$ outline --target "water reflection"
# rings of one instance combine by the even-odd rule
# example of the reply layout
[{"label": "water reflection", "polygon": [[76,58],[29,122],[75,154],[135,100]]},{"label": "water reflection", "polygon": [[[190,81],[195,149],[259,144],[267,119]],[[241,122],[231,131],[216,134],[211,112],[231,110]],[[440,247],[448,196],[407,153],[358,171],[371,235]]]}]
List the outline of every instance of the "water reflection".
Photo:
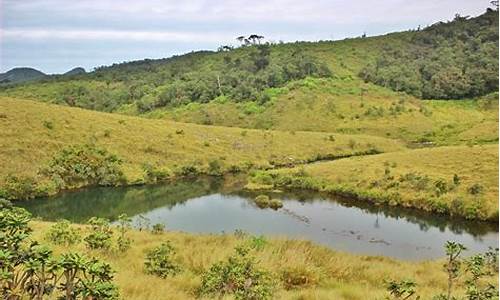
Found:
[{"label": "water reflection", "polygon": [[240,229],[256,234],[278,235],[311,240],[341,250],[357,253],[389,256],[407,259],[433,258],[442,256],[442,246],[446,240],[454,240],[466,244],[472,252],[484,251],[489,246],[498,245],[498,225],[484,222],[473,222],[428,214],[417,210],[372,205],[366,202],[337,198],[333,199],[327,195],[305,191],[289,191],[269,195],[282,199],[285,207],[277,211],[257,208],[253,203],[256,193],[241,190],[242,182],[240,178],[230,178],[226,180],[203,179],[151,186],[142,186],[111,188],[94,188],[63,194],[56,197],[36,200],[20,203],[36,216],[47,220],[68,219],[74,222],[84,222],[93,216],[105,217],[113,220],[122,212],[134,217],[135,222],[140,221],[140,215],[147,217],[153,223],[164,223],[169,229],[193,232],[213,233],[230,232]]}]

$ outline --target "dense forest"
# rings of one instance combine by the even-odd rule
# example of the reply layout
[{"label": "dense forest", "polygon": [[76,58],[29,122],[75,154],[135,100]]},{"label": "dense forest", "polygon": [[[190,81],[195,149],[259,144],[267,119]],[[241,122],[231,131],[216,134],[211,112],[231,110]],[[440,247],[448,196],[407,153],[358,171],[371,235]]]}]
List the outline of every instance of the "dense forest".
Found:
[{"label": "dense forest", "polygon": [[498,11],[489,9],[486,13],[478,17],[470,19],[459,15],[452,21],[447,23],[440,22],[422,30],[418,30],[403,47],[388,44],[380,56],[372,63],[363,68],[359,75],[366,81],[374,83],[426,99],[459,99],[484,95],[498,90]]}]

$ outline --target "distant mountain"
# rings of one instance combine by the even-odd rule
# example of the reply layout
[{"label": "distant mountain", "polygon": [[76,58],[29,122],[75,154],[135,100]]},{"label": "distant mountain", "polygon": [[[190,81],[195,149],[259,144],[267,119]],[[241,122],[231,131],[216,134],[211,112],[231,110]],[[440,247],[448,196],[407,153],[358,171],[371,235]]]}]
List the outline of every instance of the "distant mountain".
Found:
[{"label": "distant mountain", "polygon": [[86,72],[84,68],[80,67],[76,67],[69,71],[63,74],[63,75],[68,76],[81,74],[85,74]]},{"label": "distant mountain", "polygon": [[31,68],[23,67],[21,68],[16,68],[12,69],[5,73],[0,73],[0,84],[7,84],[24,82],[43,78],[49,76],[38,70]]}]

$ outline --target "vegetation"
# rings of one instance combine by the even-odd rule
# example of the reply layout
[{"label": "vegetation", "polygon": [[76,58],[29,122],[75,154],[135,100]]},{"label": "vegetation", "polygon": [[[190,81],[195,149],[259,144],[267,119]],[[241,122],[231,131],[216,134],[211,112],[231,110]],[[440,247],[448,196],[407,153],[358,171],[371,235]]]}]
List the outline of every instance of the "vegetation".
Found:
[{"label": "vegetation", "polygon": [[[253,189],[294,188],[302,188],[322,191],[379,204],[396,205],[414,208],[471,219],[490,220],[496,222],[498,218],[498,145],[493,145],[471,147],[467,146],[444,147],[403,151],[372,156],[344,159],[331,162],[319,163],[298,168],[255,172],[251,178],[252,182],[248,187]],[[454,180],[456,171],[460,171],[460,181]]]},{"label": "vegetation", "polygon": [[[262,36],[239,37],[242,47],[221,46],[218,52],[201,51],[166,59],[138,61],[97,68],[94,72],[44,78],[40,81],[0,87],[0,197],[12,200],[31,199],[81,187],[150,184],[187,177],[196,179],[202,175],[217,176],[242,172],[249,176],[248,188],[266,192],[289,188],[318,190],[379,205],[400,206],[471,219],[498,223],[498,11],[488,10],[485,14],[471,19],[457,15],[452,22],[435,24],[427,28],[369,38],[283,44],[261,43]],[[99,189],[109,203],[104,211],[79,211],[75,219],[89,224],[76,226],[64,220],[55,223],[31,222],[31,214],[0,199],[0,296],[6,299],[64,298],[69,299],[173,299],[211,298],[261,299],[360,299],[368,297],[375,299],[496,299],[498,295],[498,249],[464,259],[465,246],[451,241],[445,245],[446,258],[438,261],[404,262],[382,257],[357,256],[328,249],[305,241],[274,239],[237,232],[233,234],[196,235],[166,231],[164,224],[152,224],[141,212],[165,205],[165,201],[152,201],[140,190],[107,199]],[[171,205],[204,193],[208,186],[195,182],[187,189],[179,182],[156,192]],[[257,207],[279,209],[283,203],[262,193],[254,199]],[[49,203],[43,208],[49,216],[58,203]],[[130,215],[137,215],[135,231]],[[79,206],[75,194],[70,205]],[[114,224],[107,218],[120,215]]]},{"label": "vegetation", "polygon": [[466,16],[456,15],[453,21],[446,23],[440,22],[421,30],[409,34],[403,46],[390,44],[386,47],[376,61],[361,70],[360,75],[364,80],[426,99],[459,99],[485,95],[489,93],[498,91],[498,10],[489,9],[486,13],[478,17],[470,19]]},{"label": "vegetation", "polygon": [[[0,149],[0,196],[11,199],[27,199],[56,193],[60,190],[89,185],[112,185],[149,183],[179,177],[207,174],[215,175],[254,168],[267,168],[293,165],[328,158],[342,157],[367,153],[403,150],[403,145],[399,142],[384,138],[359,135],[337,134],[335,143],[328,142],[326,133],[298,132],[293,135],[287,132],[255,130],[247,130],[246,136],[241,136],[241,129],[177,123],[100,113],[33,102],[1,98],[0,109],[6,117],[0,120],[0,130],[4,133]],[[42,120],[50,119],[56,125],[50,131],[42,125]],[[357,141],[354,148],[349,145],[351,140]],[[203,144],[210,140],[210,150]],[[176,134],[180,129],[184,133]]]},{"label": "vegetation", "polygon": [[249,248],[239,247],[235,249],[235,254],[229,257],[227,261],[214,264],[203,276],[199,293],[203,295],[217,295],[221,296],[228,295],[234,295],[234,299],[270,299],[273,293],[273,283],[268,271],[257,269],[255,258],[249,256]]},{"label": "vegetation", "polygon": [[[446,294],[442,293],[435,296],[431,299],[438,300],[466,299],[470,300],[489,299],[498,299],[498,288],[495,278],[494,283],[488,281],[484,276],[489,276],[499,273],[495,270],[498,260],[498,248],[490,250],[483,254],[477,254],[465,259],[461,257],[462,251],[466,250],[465,246],[459,243],[448,241],[445,245],[445,250],[448,260],[443,267],[448,274],[448,288]],[[398,281],[391,280],[387,285],[387,289],[394,299],[420,299],[416,290],[417,285],[411,278],[406,280]],[[455,289],[452,282],[457,279],[461,274],[467,276],[464,282],[466,288],[463,297],[456,297],[451,294]],[[460,266],[465,264],[465,268]],[[489,261],[488,262],[488,258],[493,258]]]},{"label": "vegetation", "polygon": [[152,249],[148,251],[146,255],[146,259],[144,264],[146,273],[158,276],[161,278],[165,278],[170,275],[173,276],[180,272],[180,267],[175,264],[172,260],[172,256],[176,254],[174,248],[169,241],[167,241],[159,246]]},{"label": "vegetation", "polygon": [[[382,299],[387,295],[385,281],[390,282],[392,278],[409,278],[416,284],[415,292],[424,299],[429,299],[446,291],[448,287],[448,270],[442,267],[447,261],[406,262],[380,257],[359,256],[338,252],[304,241],[269,239],[263,247],[249,247],[244,245],[256,245],[252,237],[228,234],[218,235],[194,235],[166,231],[160,240],[154,234],[144,231],[131,230],[129,233],[135,244],[129,251],[117,255],[97,250],[86,250],[84,243],[68,245],[54,245],[53,256],[58,256],[66,263],[63,268],[70,271],[70,262],[89,262],[89,267],[76,273],[74,289],[81,286],[78,280],[84,277],[84,272],[99,272],[99,276],[95,277],[94,285],[88,285],[96,299],[113,299],[118,291],[124,299],[155,299],[168,296],[177,299],[191,299],[201,294],[208,296],[220,296],[254,295],[256,300],[268,297],[283,299],[318,299],[360,299],[369,295],[376,299]],[[483,291],[492,283],[494,288],[499,288],[496,282],[498,256],[494,250],[481,256],[482,260],[477,258],[465,259],[459,272],[466,272],[453,286],[453,295],[465,295],[476,282],[479,290]],[[182,268],[182,272],[164,278],[152,276],[144,271],[144,256],[163,263],[166,256],[168,262]],[[30,239],[34,241],[44,237],[50,229],[51,223],[31,222],[23,228],[19,233],[32,230]],[[2,222],[10,220],[14,213],[23,220],[22,224],[29,222],[29,215],[24,210],[15,208],[3,208],[0,212]],[[67,252],[88,251],[89,255],[100,257],[100,263],[83,260],[77,255],[60,255]],[[109,278],[110,268],[102,260],[109,262],[117,272],[112,285]],[[175,245],[178,250],[174,256],[171,248],[162,245],[166,240]],[[2,226],[2,245],[5,245],[5,234],[10,227]],[[158,255],[154,250],[169,249],[167,255]],[[52,295],[65,293],[66,289],[54,289]],[[72,225],[84,232],[86,226]],[[473,271],[473,266],[480,266],[481,272]],[[6,265],[2,256],[2,268]],[[9,293],[4,288],[1,293]],[[245,280],[250,276],[251,282]],[[66,277],[62,276],[63,284]]]},{"label": "vegetation", "polygon": [[[113,271],[110,265],[95,258],[88,258],[76,252],[67,252],[57,256],[47,247],[38,243],[30,238],[32,230],[29,225],[31,215],[24,209],[4,205],[0,210],[0,294],[3,299],[43,299],[56,297],[63,299],[118,299],[118,290],[113,281]],[[53,227],[49,232],[49,236],[54,230]]]}]

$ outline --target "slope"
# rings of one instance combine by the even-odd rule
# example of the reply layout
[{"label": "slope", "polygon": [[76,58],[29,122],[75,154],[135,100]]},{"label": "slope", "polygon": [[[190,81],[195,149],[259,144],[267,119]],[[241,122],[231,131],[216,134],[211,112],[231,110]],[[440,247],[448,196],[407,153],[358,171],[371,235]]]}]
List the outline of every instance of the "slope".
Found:
[{"label": "slope", "polygon": [[91,144],[103,148],[123,159],[123,170],[128,183],[143,183],[148,169],[161,170],[162,176],[168,177],[180,170],[192,172],[211,173],[220,173],[257,168],[269,168],[275,166],[289,166],[300,163],[348,156],[400,150],[404,148],[400,143],[389,139],[369,136],[340,134],[330,135],[325,133],[248,130],[233,128],[188,124],[103,113],[24,100],[5,98],[0,98],[0,131],[2,135],[0,142],[0,183],[5,181],[9,175],[34,177],[35,182],[39,171],[62,149],[71,145]]}]

